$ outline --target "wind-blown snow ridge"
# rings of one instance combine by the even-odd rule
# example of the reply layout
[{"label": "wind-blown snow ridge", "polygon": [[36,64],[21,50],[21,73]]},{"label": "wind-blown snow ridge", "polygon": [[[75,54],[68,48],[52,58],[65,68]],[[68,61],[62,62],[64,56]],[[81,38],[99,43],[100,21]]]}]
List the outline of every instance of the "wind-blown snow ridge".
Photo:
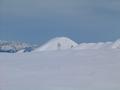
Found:
[{"label": "wind-blown snow ridge", "polygon": [[55,38],[47,42],[47,43],[40,47],[35,50],[36,51],[45,51],[48,50],[46,51],[57,50],[61,50],[70,49],[76,47],[78,44],[70,39],[66,37],[58,37],[56,38]]}]

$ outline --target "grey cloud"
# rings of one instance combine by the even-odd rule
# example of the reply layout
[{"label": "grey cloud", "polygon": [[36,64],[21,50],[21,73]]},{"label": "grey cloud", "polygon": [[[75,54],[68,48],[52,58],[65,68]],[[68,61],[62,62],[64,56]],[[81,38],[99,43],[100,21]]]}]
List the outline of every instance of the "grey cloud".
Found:
[{"label": "grey cloud", "polygon": [[119,12],[120,10],[120,1],[118,0],[4,0],[2,9],[0,9],[0,13],[1,12],[6,15],[10,15],[8,14],[15,16],[13,15],[20,16],[30,16],[30,15],[34,16],[38,15],[39,16],[42,14],[56,14],[66,16],[79,16],[79,18],[84,18],[89,19],[87,18],[92,18],[96,17],[96,13],[103,13],[104,15],[105,11],[104,13],[105,9],[107,13],[107,9],[110,13],[110,11]]}]

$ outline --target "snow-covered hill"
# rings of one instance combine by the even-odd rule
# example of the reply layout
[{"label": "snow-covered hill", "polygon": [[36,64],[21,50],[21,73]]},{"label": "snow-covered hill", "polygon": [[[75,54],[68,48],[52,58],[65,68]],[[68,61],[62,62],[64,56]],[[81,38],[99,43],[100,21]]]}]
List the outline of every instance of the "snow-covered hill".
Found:
[{"label": "snow-covered hill", "polygon": [[74,50],[89,49],[120,49],[120,39],[119,39],[114,42],[106,42],[90,43],[81,43],[79,44],[72,40],[66,37],[58,37],[53,39],[52,39],[46,43],[41,46],[42,45],[31,45],[26,43],[16,42],[0,41],[0,52],[14,53],[18,52],[17,53],[34,52],[47,51],[65,50],[69,50],[70,49]]},{"label": "snow-covered hill", "polygon": [[47,43],[40,47],[35,50],[36,51],[45,51],[58,50],[64,50],[73,48],[77,46],[78,44],[70,39],[66,37],[57,37],[59,38],[55,38],[47,42]]},{"label": "snow-covered hill", "polygon": [[71,49],[75,50],[88,49],[119,49],[120,47],[120,40],[118,40],[114,42],[105,42],[91,43],[82,43],[78,44],[72,40],[66,37],[57,37],[59,38],[55,38],[49,41],[45,44],[39,47],[34,50],[35,52],[38,51],[36,52],[43,51],[47,51],[62,50],[66,50]]},{"label": "snow-covered hill", "polygon": [[[10,50],[14,50],[18,52],[13,54],[5,53],[0,53],[0,90],[120,90],[120,40],[118,40],[114,42],[110,42],[88,43],[84,43],[78,44],[70,39],[65,37],[59,37],[61,38],[56,38],[51,40],[47,43],[37,48],[36,47],[30,47],[25,44],[12,43],[4,42],[0,42],[0,46],[1,50],[8,52]],[[27,52],[32,51],[34,52],[27,53],[23,53],[23,52]],[[46,51],[44,52],[41,51]]]}]

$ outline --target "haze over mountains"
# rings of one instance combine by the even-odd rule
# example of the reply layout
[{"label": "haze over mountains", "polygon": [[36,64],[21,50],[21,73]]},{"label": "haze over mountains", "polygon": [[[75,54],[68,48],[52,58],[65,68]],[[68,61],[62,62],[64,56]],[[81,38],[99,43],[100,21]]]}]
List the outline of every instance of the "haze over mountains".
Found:
[{"label": "haze over mountains", "polygon": [[72,40],[66,37],[56,37],[58,38],[54,38],[50,40],[46,43],[42,45],[31,45],[26,43],[16,42],[0,41],[0,52],[6,52],[11,53],[22,52],[20,53],[27,52],[34,52],[45,51],[49,51],[62,50],[66,50],[70,49],[74,50],[87,49],[119,49],[120,47],[120,39],[119,39],[114,42],[106,42],[90,43],[81,43],[79,44]]}]

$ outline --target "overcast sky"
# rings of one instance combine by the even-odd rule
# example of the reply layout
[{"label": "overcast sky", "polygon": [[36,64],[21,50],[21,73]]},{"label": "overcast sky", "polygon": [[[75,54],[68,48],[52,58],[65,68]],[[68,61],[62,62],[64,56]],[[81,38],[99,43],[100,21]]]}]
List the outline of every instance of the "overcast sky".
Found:
[{"label": "overcast sky", "polygon": [[90,42],[107,41],[111,41],[120,38],[120,0],[0,0],[0,39],[3,40],[16,40],[33,43],[41,43],[45,42],[50,39],[55,37],[64,36],[69,37],[78,42]]}]

